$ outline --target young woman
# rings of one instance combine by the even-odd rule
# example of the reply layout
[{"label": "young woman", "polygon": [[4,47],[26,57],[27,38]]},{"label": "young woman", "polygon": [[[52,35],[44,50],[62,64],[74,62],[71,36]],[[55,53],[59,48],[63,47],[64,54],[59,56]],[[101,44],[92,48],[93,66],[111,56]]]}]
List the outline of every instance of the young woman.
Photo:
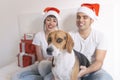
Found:
[{"label": "young woman", "polygon": [[[36,33],[36,34],[33,40],[33,43],[36,47],[37,59],[38,61],[34,64],[28,67],[24,68],[20,71],[15,74],[12,79],[13,80],[43,80],[44,76],[45,78],[48,72],[48,76],[50,71],[51,73],[50,69],[51,71],[50,67],[51,69],[51,65],[47,65],[48,64],[52,63],[51,62],[50,60],[51,60],[47,54],[46,51],[47,45],[48,47],[47,41],[47,37],[49,33],[55,30],[59,29],[58,23],[60,18],[59,14],[60,12],[60,10],[54,7],[47,7],[47,9],[46,7],[44,11],[45,13],[44,17],[43,15],[44,27],[43,25],[44,29],[44,30],[40,32]],[[44,64],[46,64],[44,65],[39,65],[38,67],[38,63],[42,61],[42,60],[47,60],[43,62],[42,63]],[[41,68],[38,68],[39,67]]]}]

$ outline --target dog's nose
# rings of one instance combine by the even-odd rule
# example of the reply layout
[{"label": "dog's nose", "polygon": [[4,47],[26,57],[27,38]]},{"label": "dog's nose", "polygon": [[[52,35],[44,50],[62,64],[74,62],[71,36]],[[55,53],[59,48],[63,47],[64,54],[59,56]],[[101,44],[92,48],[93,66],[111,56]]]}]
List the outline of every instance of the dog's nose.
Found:
[{"label": "dog's nose", "polygon": [[48,49],[46,50],[48,55],[52,55],[53,49],[52,47],[48,47],[50,48],[46,48]]}]

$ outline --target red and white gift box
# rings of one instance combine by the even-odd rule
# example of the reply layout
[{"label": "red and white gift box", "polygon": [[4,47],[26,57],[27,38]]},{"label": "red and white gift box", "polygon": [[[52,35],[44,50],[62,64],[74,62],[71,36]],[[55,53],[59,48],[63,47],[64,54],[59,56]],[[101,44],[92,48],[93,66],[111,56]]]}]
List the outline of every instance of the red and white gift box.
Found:
[{"label": "red and white gift box", "polygon": [[18,66],[22,67],[26,67],[33,64],[36,60],[36,58],[35,54],[29,54],[22,52],[23,53],[19,53],[18,56]]},{"label": "red and white gift box", "polygon": [[35,45],[32,44],[32,40],[21,40],[20,45],[20,52],[24,52],[30,54],[35,54],[36,52]]},{"label": "red and white gift box", "polygon": [[36,53],[35,45],[32,44],[33,39],[34,35],[35,34],[24,34],[24,36],[21,40],[19,45],[20,51],[20,53],[18,55],[18,66],[23,67],[25,67],[31,65],[37,60]]}]

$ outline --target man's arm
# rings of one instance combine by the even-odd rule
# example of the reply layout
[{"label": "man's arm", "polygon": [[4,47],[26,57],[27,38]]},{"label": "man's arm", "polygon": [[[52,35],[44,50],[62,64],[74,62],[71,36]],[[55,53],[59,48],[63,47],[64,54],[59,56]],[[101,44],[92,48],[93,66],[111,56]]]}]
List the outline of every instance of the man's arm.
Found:
[{"label": "man's arm", "polygon": [[85,66],[81,66],[80,69],[81,69],[78,75],[78,77],[81,77],[85,75],[85,74],[89,74],[90,73],[98,70],[102,67],[106,53],[106,50],[96,50],[95,55],[95,60],[87,69]]}]

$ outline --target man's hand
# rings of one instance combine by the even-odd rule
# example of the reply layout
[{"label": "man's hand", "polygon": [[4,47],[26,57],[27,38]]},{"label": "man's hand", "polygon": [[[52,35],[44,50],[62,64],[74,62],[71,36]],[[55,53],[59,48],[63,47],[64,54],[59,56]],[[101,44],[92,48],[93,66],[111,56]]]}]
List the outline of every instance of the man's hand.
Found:
[{"label": "man's hand", "polygon": [[87,72],[87,67],[85,66],[80,66],[80,73],[79,71],[78,76],[79,78],[84,76]]}]

